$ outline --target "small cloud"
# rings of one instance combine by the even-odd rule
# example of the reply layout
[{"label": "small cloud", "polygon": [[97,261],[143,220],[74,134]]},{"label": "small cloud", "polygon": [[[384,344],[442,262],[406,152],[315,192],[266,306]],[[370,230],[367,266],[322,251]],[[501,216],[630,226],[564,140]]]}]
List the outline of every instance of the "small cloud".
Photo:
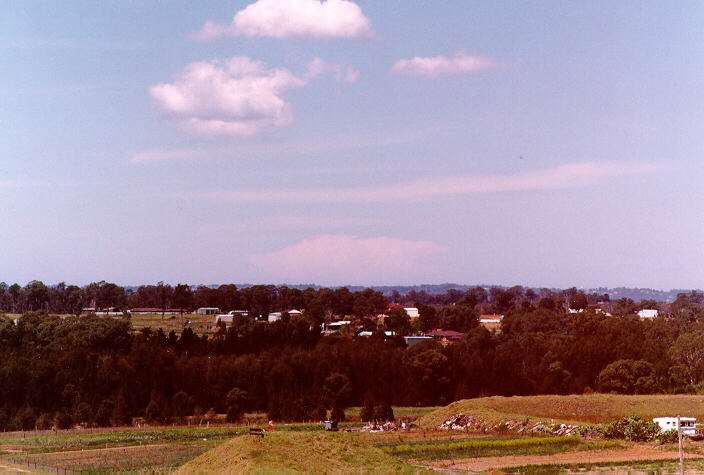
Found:
[{"label": "small cloud", "polygon": [[286,38],[367,38],[374,36],[370,21],[366,18],[357,4],[348,0],[328,0],[324,1],[314,0],[258,0],[236,13],[231,24],[219,24],[208,20],[201,29],[190,34],[190,38],[202,41],[212,40],[224,36],[240,36]]},{"label": "small cloud", "polygon": [[416,280],[424,280],[432,265],[430,258],[447,251],[435,243],[427,241],[414,241],[385,237],[359,238],[348,235],[319,235],[273,252],[252,256],[248,261],[258,268],[268,280],[286,282],[318,282],[328,284],[409,282]]},{"label": "small cloud", "polygon": [[285,127],[294,121],[291,105],[283,99],[283,93],[289,89],[305,86],[314,77],[325,72],[332,72],[341,79],[354,80],[357,76],[356,70],[343,64],[327,63],[317,57],[309,64],[307,72],[300,78],[286,69],[277,68],[269,69],[264,63],[245,57],[235,57],[222,61],[196,62],[187,66],[174,82],[155,85],[148,90],[161,111],[166,115],[177,119],[179,128],[187,132],[202,135],[227,135],[250,136],[265,129]]},{"label": "small cloud", "polygon": [[403,59],[398,61],[391,67],[391,71],[395,73],[400,74],[432,77],[444,74],[448,74],[466,72],[475,72],[506,67],[506,63],[485,57],[473,55],[469,55],[459,52],[452,56],[419,57],[417,56],[410,59]]}]

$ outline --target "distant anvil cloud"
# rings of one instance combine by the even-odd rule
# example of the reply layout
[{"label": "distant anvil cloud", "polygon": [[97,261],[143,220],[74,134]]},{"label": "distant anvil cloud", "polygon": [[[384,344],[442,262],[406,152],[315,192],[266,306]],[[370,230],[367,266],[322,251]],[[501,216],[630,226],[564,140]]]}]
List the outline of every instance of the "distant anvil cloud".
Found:
[{"label": "distant anvil cloud", "polygon": [[496,175],[462,175],[446,177],[432,177],[394,184],[371,187],[343,188],[328,188],[297,190],[285,190],[277,189],[250,191],[246,190],[238,191],[221,190],[202,192],[199,196],[222,201],[249,202],[283,202],[316,203],[417,201],[438,197],[485,193],[508,192],[555,189],[566,189],[596,184],[608,178],[653,172],[663,168],[661,165],[626,162],[578,162],[524,173]]},{"label": "distant anvil cloud", "polygon": [[307,281],[313,280],[327,284],[343,284],[369,282],[377,283],[422,280],[432,271],[431,257],[444,253],[446,249],[432,242],[426,241],[414,241],[385,237],[361,238],[343,234],[341,235],[321,235],[306,239],[279,250],[250,257],[249,262],[260,270],[267,279],[280,282]]},{"label": "distant anvil cloud", "polygon": [[[290,104],[281,96],[286,90],[304,86],[317,75],[331,71],[338,80],[353,82],[358,78],[358,72],[353,68],[344,64],[328,63],[317,57],[309,63],[306,74],[298,76],[286,69],[280,68],[268,69],[264,63],[245,57],[233,57],[226,60],[218,60],[191,63],[182,71],[174,82],[158,84],[150,87],[149,92],[162,113],[177,120],[180,129],[186,132],[204,135],[228,135],[249,136],[266,129],[286,126],[293,122],[293,113]],[[145,156],[136,161],[164,159],[169,157]]]},{"label": "distant anvil cloud", "polygon": [[231,24],[220,24],[209,21],[199,30],[190,34],[190,38],[203,41],[211,40],[224,36],[240,36],[284,38],[356,38],[373,37],[373,32],[370,21],[363,15],[361,8],[355,3],[347,0],[329,0],[321,2],[317,0],[258,0],[236,13]]}]

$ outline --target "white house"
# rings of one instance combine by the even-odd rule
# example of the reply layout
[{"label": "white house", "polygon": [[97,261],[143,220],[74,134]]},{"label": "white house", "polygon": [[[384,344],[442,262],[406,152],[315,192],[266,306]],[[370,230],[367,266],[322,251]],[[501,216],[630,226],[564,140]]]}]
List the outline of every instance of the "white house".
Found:
[{"label": "white house", "polygon": [[644,309],[639,311],[638,311],[637,315],[641,320],[648,319],[656,318],[658,315],[658,310],[656,309]]},{"label": "white house", "polygon": [[[661,431],[669,431],[667,430],[677,429],[677,417],[660,417],[658,418],[654,418],[653,422],[657,423],[660,427]],[[683,435],[694,435],[695,431],[695,426],[696,418],[688,417],[680,417],[680,425]]]}]

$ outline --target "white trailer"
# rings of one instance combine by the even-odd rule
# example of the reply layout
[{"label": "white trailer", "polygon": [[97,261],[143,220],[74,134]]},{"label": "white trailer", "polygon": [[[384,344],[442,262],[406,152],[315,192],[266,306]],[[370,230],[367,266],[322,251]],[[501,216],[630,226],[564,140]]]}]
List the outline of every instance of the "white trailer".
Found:
[{"label": "white trailer", "polygon": [[[677,429],[677,417],[659,417],[652,420],[659,425],[662,432],[670,430]],[[680,424],[681,430],[684,435],[690,436],[695,434],[695,426],[696,418],[688,417],[680,417]]]}]

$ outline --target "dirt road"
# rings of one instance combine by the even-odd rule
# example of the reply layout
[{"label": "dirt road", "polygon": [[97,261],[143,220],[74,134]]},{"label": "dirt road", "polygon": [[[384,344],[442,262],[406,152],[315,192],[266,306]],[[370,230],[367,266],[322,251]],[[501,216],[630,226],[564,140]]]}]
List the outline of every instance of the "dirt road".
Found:
[{"label": "dirt road", "polygon": [[[551,455],[530,455],[474,458],[447,460],[428,462],[415,461],[432,469],[456,469],[480,472],[506,467],[511,467],[527,465],[558,464],[631,461],[636,460],[648,460],[679,459],[678,452],[671,452],[645,447],[632,447],[625,449],[621,449],[594,451],[580,451],[560,453]],[[703,458],[698,454],[685,454],[685,458]]]}]

